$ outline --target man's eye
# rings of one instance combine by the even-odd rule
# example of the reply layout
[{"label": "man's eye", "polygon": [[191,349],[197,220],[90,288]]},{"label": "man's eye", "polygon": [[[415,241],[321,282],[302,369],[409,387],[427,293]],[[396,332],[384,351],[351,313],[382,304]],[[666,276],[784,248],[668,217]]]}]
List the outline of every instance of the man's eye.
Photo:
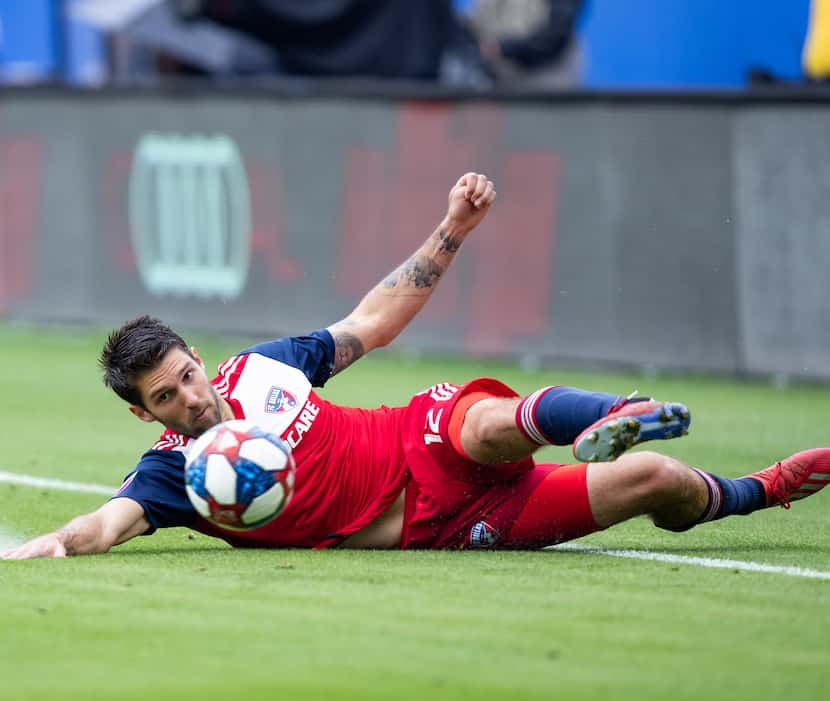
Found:
[{"label": "man's eye", "polygon": [[193,372],[192,370],[187,370],[184,375],[184,379],[188,380],[191,379]]},{"label": "man's eye", "polygon": [[169,393],[165,392],[158,396],[158,402],[162,403],[163,402],[167,401],[169,397]]}]

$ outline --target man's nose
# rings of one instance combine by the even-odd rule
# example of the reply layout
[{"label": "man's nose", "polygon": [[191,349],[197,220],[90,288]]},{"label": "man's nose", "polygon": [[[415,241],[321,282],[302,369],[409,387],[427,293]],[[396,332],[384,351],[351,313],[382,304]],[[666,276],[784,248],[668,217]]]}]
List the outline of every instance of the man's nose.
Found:
[{"label": "man's nose", "polygon": [[183,394],[186,405],[189,408],[195,408],[199,403],[199,399],[198,395],[195,391],[191,389],[186,389],[188,390],[183,390]]}]

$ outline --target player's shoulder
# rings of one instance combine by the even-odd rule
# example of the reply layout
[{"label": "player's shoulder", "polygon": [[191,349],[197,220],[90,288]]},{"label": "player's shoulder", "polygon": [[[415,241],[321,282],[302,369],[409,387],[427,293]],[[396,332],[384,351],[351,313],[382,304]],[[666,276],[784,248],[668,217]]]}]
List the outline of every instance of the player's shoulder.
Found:
[{"label": "player's shoulder", "polygon": [[254,353],[277,357],[277,359],[296,353],[299,349],[316,349],[333,347],[334,343],[333,338],[329,330],[325,328],[321,328],[302,335],[287,335],[254,344],[240,351],[239,355]]},{"label": "player's shoulder", "polygon": [[286,336],[250,346],[220,366],[220,374],[228,375],[243,368],[249,356],[257,356],[301,371],[313,386],[323,386],[330,376],[333,364],[335,343],[331,334],[327,329],[319,329],[303,336]]}]

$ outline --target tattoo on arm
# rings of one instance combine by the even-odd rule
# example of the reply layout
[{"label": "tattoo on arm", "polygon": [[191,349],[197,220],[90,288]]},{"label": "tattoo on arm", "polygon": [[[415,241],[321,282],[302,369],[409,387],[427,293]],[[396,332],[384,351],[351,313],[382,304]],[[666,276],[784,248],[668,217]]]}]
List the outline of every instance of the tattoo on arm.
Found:
[{"label": "tattoo on arm", "polygon": [[453,254],[457,252],[461,246],[461,242],[455,239],[441,229],[440,228],[435,232],[441,242],[438,251],[441,253],[448,253]]},{"label": "tattoo on arm", "polygon": [[414,255],[383,281],[383,287],[389,289],[396,287],[400,283],[417,288],[431,288],[437,283],[444,271],[443,267],[426,255]]},{"label": "tattoo on arm", "polygon": [[417,288],[432,287],[437,283],[443,272],[443,268],[430,258],[426,256],[413,256],[403,267],[401,271],[403,280],[404,279]]},{"label": "tattoo on arm", "polygon": [[338,331],[334,336],[335,347],[334,356],[334,363],[332,369],[332,376],[349,366],[365,354],[365,351],[362,343],[358,337],[346,331]]},{"label": "tattoo on arm", "polygon": [[[384,279],[381,284],[384,289],[395,289],[400,283],[417,288],[431,288],[436,284],[445,270],[445,266],[438,263],[432,255],[416,253]],[[439,228],[433,234],[439,241],[436,254],[453,256],[460,248],[462,242]]]}]

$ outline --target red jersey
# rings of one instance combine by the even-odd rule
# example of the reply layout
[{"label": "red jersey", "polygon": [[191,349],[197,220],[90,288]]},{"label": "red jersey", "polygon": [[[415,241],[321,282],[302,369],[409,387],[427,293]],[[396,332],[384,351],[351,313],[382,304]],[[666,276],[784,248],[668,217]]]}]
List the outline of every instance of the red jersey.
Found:
[{"label": "red jersey", "polygon": [[367,526],[391,504],[406,484],[407,474],[400,429],[405,409],[381,407],[373,410],[342,407],[320,398],[311,387],[322,386],[331,374],[335,343],[327,330],[320,330],[307,336],[285,338],[254,346],[223,362],[212,382],[218,394],[231,404],[235,418],[247,419],[280,436],[291,446],[297,467],[293,498],[276,519],[254,530],[238,532],[221,529],[199,516],[186,495],[183,470],[188,450],[195,440],[167,429],[152,449],[144,454],[133,472],[129,474],[116,497],[133,499],[141,504],[152,527],[186,526],[223,539],[235,546],[262,547],[326,547]]}]

